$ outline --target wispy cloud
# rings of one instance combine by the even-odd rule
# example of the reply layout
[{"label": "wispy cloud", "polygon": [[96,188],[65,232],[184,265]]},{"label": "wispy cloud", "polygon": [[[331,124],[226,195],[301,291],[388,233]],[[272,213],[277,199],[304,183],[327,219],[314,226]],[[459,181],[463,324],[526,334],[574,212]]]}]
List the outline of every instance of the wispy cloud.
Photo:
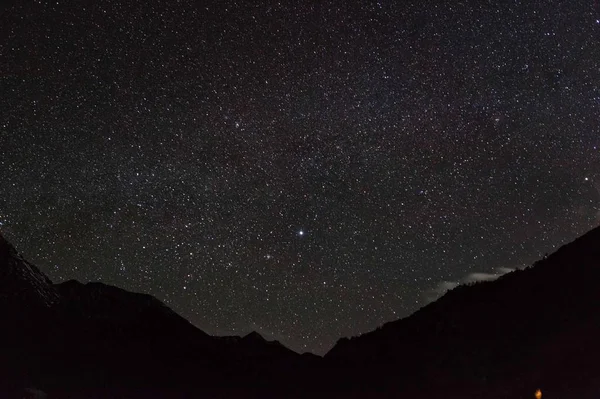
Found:
[{"label": "wispy cloud", "polygon": [[434,301],[443,295],[448,291],[456,287],[461,284],[495,280],[499,277],[516,269],[513,268],[501,267],[496,269],[494,273],[478,272],[474,272],[467,275],[459,281],[443,281],[440,283],[426,294],[426,298],[429,303]]}]

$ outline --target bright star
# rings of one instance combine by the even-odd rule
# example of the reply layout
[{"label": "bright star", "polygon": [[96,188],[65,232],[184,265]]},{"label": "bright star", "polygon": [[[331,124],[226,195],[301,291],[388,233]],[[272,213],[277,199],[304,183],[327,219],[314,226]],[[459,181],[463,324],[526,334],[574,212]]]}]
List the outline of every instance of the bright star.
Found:
[{"label": "bright star", "polygon": [[303,230],[299,230],[298,233],[299,236],[303,236],[304,235],[304,231]]}]

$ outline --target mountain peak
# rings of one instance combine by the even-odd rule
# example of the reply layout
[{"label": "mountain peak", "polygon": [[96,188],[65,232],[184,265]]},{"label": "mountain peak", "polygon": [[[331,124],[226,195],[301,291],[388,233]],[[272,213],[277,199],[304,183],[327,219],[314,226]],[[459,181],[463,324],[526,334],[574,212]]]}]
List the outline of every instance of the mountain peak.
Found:
[{"label": "mountain peak", "polygon": [[58,302],[58,295],[55,290],[50,279],[35,266],[25,260],[9,242],[0,234],[0,297],[8,301],[12,300],[24,306],[39,306],[48,307],[57,302]]},{"label": "mountain peak", "polygon": [[259,342],[267,342],[265,338],[257,332],[256,331],[252,331],[243,337],[242,339],[246,341]]}]

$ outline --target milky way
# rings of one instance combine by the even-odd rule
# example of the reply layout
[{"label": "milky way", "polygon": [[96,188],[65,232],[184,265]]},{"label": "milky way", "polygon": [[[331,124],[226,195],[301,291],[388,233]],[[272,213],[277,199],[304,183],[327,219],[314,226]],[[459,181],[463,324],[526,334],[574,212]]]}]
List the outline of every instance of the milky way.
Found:
[{"label": "milky way", "polygon": [[96,280],[155,295],[200,328],[212,334],[241,334],[255,330],[296,350],[323,353],[341,336],[357,335],[417,310],[449,283],[525,266],[599,223],[600,194],[600,14],[592,0],[548,1],[439,1],[289,2],[175,1],[23,1],[0,9],[0,230],[25,256],[55,280]]}]

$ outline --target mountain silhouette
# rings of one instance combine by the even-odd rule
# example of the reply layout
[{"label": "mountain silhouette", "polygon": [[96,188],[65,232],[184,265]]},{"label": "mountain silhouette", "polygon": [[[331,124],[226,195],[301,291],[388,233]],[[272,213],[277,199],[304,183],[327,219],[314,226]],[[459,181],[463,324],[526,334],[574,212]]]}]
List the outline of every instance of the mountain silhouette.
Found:
[{"label": "mountain silhouette", "polygon": [[341,339],[326,356],[329,368],[334,369],[347,381],[354,381],[354,385],[346,385],[346,389],[355,392],[385,392],[404,393],[411,397],[532,397],[536,389],[542,389],[546,398],[599,397],[600,387],[600,312],[600,228],[596,228],[525,270],[517,270],[492,281],[460,286],[446,293],[443,297],[404,319],[388,323],[377,330],[352,339]]},{"label": "mountain silhouette", "polygon": [[351,339],[343,338],[323,357],[296,354],[276,341],[269,342],[256,332],[240,337],[212,337],[196,328],[152,296],[130,292],[100,283],[83,284],[73,280],[55,285],[38,269],[24,258],[0,235],[0,397],[20,397],[95,398],[116,397],[213,398],[386,398],[396,397],[419,398],[529,398],[539,388],[546,398],[597,398],[600,392],[600,289],[600,228],[597,228],[526,269],[514,271],[495,280],[459,286],[407,318],[388,323],[374,331]]},{"label": "mountain silhouette", "polygon": [[[54,397],[100,398],[120,396],[129,397],[195,397],[199,394],[221,397],[249,396],[258,387],[264,386],[267,380],[285,381],[284,371],[304,359],[277,342],[268,342],[255,332],[245,337],[212,337],[198,329],[152,296],[131,292],[101,283],[82,283],[73,280],[54,285],[39,269],[29,263],[0,235],[0,342],[0,397],[22,397],[26,391],[42,391]],[[278,392],[277,384],[269,384],[272,392]]]}]

